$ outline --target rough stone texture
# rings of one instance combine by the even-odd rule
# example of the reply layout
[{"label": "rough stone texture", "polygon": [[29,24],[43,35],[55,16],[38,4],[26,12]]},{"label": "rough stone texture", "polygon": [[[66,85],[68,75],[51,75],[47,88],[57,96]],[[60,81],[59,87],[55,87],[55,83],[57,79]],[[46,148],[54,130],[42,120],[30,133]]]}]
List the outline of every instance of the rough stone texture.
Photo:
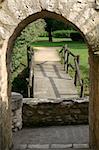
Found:
[{"label": "rough stone texture", "polygon": [[[29,18],[25,20],[25,23],[23,24],[24,20],[22,23],[21,21],[30,15],[32,15],[35,13],[40,12],[43,10],[45,10],[56,13],[64,17],[65,18],[77,27],[83,34],[90,45],[91,45],[98,50],[99,46],[99,35],[97,32],[98,27],[99,29],[98,23],[99,25],[98,13],[95,9],[94,7],[95,3],[95,0],[52,0],[38,0],[35,2],[36,1],[26,0],[21,0],[21,6],[20,4],[20,0],[15,1],[11,0],[5,0],[2,5],[2,9],[0,9],[0,35],[1,39],[5,39],[6,37],[11,35],[16,27],[17,27],[17,32],[21,31],[20,30],[19,27],[22,28],[28,24],[28,21],[32,22],[34,20],[38,18],[32,19],[32,16],[30,20],[29,19]],[[46,13],[42,13],[41,18],[43,14],[45,16],[49,16],[49,15],[46,11]],[[97,5],[98,4],[98,0],[96,0]],[[53,16],[52,14],[51,16],[55,18],[54,14]],[[16,25],[19,23],[19,26]],[[39,16],[38,16],[39,18],[41,17]]]},{"label": "rough stone texture", "polygon": [[87,98],[83,99],[77,99],[73,98],[64,100],[60,99],[53,100],[49,99],[36,99],[38,98],[32,99],[28,98],[23,100],[23,125],[29,127],[35,126],[52,125],[62,125],[79,124],[88,124],[88,108],[89,102]]},{"label": "rough stone texture", "polygon": [[91,133],[90,131],[90,142],[91,146],[95,148],[97,150],[99,149],[99,56],[95,55],[93,55],[90,51],[90,67],[91,65],[90,72],[90,79],[92,82],[90,88],[90,108],[89,106],[90,110],[90,120],[89,118],[90,129]]},{"label": "rough stone texture", "polygon": [[5,0],[0,0],[0,4],[1,3]]},{"label": "rough stone texture", "polygon": [[18,132],[14,133],[13,134],[13,140],[14,148],[18,150],[22,149],[20,148],[26,149],[37,150],[46,150],[48,146],[48,150],[71,150],[68,148],[71,148],[73,150],[78,150],[78,148],[81,150],[89,148],[89,126],[87,125],[68,125],[66,126],[55,126],[43,127],[28,128],[24,128]]},{"label": "rough stone texture", "polygon": [[22,99],[23,99],[22,95],[18,93],[13,92],[11,93],[12,103],[12,130],[16,132],[17,131],[21,129],[22,129]]},{"label": "rough stone texture", "polygon": [[95,0],[96,4],[96,10],[99,10],[99,0]]},{"label": "rough stone texture", "polygon": [[[0,149],[3,150],[7,150],[11,148],[12,146],[12,134],[11,121],[12,123],[11,118],[11,105],[10,92],[10,88],[9,84],[7,80],[8,80],[8,72],[7,68],[6,64],[7,66],[5,59],[6,61],[6,49],[7,43],[6,40],[3,46],[2,50],[1,52],[0,50],[0,55],[1,53],[2,52],[2,56],[1,54],[0,56],[0,143],[1,143],[0,147],[1,145]],[[9,85],[9,90],[8,88]]]},{"label": "rough stone texture", "polygon": [[[44,16],[49,17],[55,18],[62,21],[67,22],[67,20],[72,24],[81,32],[85,39],[89,47],[89,51],[99,52],[99,12],[95,8],[95,0],[35,0],[6,0],[1,3],[0,4],[0,43],[4,40],[3,46],[0,50],[0,108],[1,106],[0,112],[1,110],[0,117],[0,132],[2,132],[0,135],[0,145],[0,149],[4,150],[8,150],[11,145],[12,145],[11,134],[11,109],[10,102],[11,104],[10,95],[11,91],[10,90],[10,82],[9,84],[10,78],[10,63],[11,59],[10,56],[14,41],[18,35],[19,35],[21,30],[28,24],[32,22],[37,19],[44,17]],[[99,108],[99,104],[98,100],[99,96],[99,74],[97,73],[99,69],[99,61],[96,62],[93,58],[94,54],[92,52],[92,58],[90,55],[90,62],[92,61],[91,65],[94,67],[90,69],[91,88],[90,97],[90,119],[91,117],[95,118],[89,120],[95,120],[92,122],[90,121],[90,132],[94,133],[95,134],[91,134],[94,143],[91,144],[95,145],[97,150],[99,149],[99,136],[97,130],[99,130],[99,117],[98,112]],[[93,78],[94,76],[95,74],[95,79]],[[98,54],[97,59],[99,58]]]}]

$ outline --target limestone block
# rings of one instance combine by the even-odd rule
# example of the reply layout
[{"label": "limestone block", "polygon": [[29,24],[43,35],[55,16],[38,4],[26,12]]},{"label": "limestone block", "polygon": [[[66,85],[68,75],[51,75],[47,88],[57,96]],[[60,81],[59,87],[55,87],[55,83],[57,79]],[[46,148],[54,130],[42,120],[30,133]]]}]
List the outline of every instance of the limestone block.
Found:
[{"label": "limestone block", "polygon": [[12,101],[12,130],[15,132],[21,129],[22,129],[22,102],[23,98],[21,94],[14,92],[12,92],[12,97],[11,95]]},{"label": "limestone block", "polygon": [[[82,124],[88,123],[88,106],[89,104],[87,98],[83,99],[72,99],[74,98],[68,99],[64,99],[66,100],[60,99],[56,100],[46,99],[46,101],[45,101],[42,99],[38,99],[36,100],[36,98],[32,99],[28,98],[23,100],[23,122],[24,126],[28,126],[29,127],[33,126],[52,125],[59,125]],[[34,102],[36,101],[36,103]]]},{"label": "limestone block", "polygon": [[5,0],[0,0],[0,4],[1,3]]},{"label": "limestone block", "polygon": [[99,10],[99,0],[95,0],[95,5],[96,3],[95,9],[98,10]]}]

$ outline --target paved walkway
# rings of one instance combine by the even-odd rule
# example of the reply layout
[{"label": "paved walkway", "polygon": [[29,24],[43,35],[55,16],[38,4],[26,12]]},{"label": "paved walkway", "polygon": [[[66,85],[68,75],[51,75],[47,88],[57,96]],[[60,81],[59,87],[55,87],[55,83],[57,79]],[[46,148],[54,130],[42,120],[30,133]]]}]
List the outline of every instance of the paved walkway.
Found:
[{"label": "paved walkway", "polygon": [[83,125],[79,126],[58,126],[38,128],[28,129],[24,129],[15,133],[14,134],[14,150],[21,150],[19,149],[27,150],[25,149],[32,150],[65,150],[63,149],[70,150],[88,150],[89,136],[88,126],[86,125]]},{"label": "paved walkway", "polygon": [[59,56],[57,50],[61,48],[45,47],[47,48],[41,47],[36,48],[39,49],[36,53],[35,51],[35,76],[34,93],[34,97],[41,98],[63,98],[78,97],[78,94],[73,82],[72,78],[67,74],[65,72],[63,69],[63,65],[61,65]]},{"label": "paved walkway", "polygon": [[[18,132],[13,134],[14,150],[88,150],[89,144],[88,146],[89,140],[89,133],[88,126],[86,125],[83,125],[79,126],[55,126],[38,128],[26,129],[22,129],[22,130]],[[73,83],[73,80],[63,71],[63,67],[60,63],[60,59],[58,55],[56,49],[58,48],[39,48],[39,51],[35,53],[35,59],[36,63],[35,70],[35,88],[34,86],[35,92],[35,97],[42,98],[61,98],[78,97],[77,92]]]}]

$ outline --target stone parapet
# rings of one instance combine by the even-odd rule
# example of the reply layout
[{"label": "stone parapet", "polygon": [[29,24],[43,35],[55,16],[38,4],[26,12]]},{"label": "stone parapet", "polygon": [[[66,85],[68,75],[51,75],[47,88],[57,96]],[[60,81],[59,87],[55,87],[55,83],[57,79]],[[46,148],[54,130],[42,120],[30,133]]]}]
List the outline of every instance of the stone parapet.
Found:
[{"label": "stone parapet", "polygon": [[63,125],[80,124],[88,124],[88,107],[89,103],[88,98],[80,99],[73,99],[75,98],[67,99],[55,99],[57,100],[49,99],[38,99],[36,98],[32,99],[28,98],[23,100],[23,125],[27,127],[35,126],[56,125]]}]

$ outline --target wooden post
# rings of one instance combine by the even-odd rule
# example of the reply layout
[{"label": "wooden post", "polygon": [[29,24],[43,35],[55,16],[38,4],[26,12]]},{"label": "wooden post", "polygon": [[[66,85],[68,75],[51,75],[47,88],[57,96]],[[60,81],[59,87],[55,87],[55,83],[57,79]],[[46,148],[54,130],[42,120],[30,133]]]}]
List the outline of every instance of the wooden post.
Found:
[{"label": "wooden post", "polygon": [[63,48],[63,60],[64,70],[65,72],[65,45]]},{"label": "wooden post", "polygon": [[[74,83],[76,87],[77,85],[77,70],[76,68],[75,72]],[[79,66],[79,64],[80,56],[78,54],[77,56],[77,62]],[[74,59],[75,59],[75,58],[74,57]]]},{"label": "wooden post", "polygon": [[[28,69],[28,76],[29,76],[29,72],[30,72],[30,46],[27,46],[27,69]],[[27,88],[28,88],[28,97],[30,98],[30,86],[29,86],[29,83],[28,83],[28,87]],[[28,81],[28,82],[30,82]]]},{"label": "wooden post", "polygon": [[30,46],[27,46],[27,66],[29,69],[30,63]]},{"label": "wooden post", "polygon": [[32,82],[31,93],[31,97],[34,98],[34,73],[32,77]]},{"label": "wooden post", "polygon": [[69,63],[69,52],[67,50],[67,62],[66,73],[68,73]]},{"label": "wooden post", "polygon": [[82,80],[81,90],[80,97],[81,99],[84,95],[84,81]]},{"label": "wooden post", "polygon": [[34,50],[32,48],[32,71],[33,69],[32,78],[32,82],[31,93],[31,97],[35,98],[34,97]]},{"label": "wooden post", "polygon": [[31,59],[30,66],[29,79],[28,92],[28,96],[30,97],[34,97],[34,50],[32,48],[30,51]]},{"label": "wooden post", "polygon": [[28,83],[28,98],[32,97],[31,96],[30,91],[30,87]]},{"label": "wooden post", "polygon": [[67,49],[67,45],[65,45],[64,48],[64,72],[66,69],[66,59]]}]

